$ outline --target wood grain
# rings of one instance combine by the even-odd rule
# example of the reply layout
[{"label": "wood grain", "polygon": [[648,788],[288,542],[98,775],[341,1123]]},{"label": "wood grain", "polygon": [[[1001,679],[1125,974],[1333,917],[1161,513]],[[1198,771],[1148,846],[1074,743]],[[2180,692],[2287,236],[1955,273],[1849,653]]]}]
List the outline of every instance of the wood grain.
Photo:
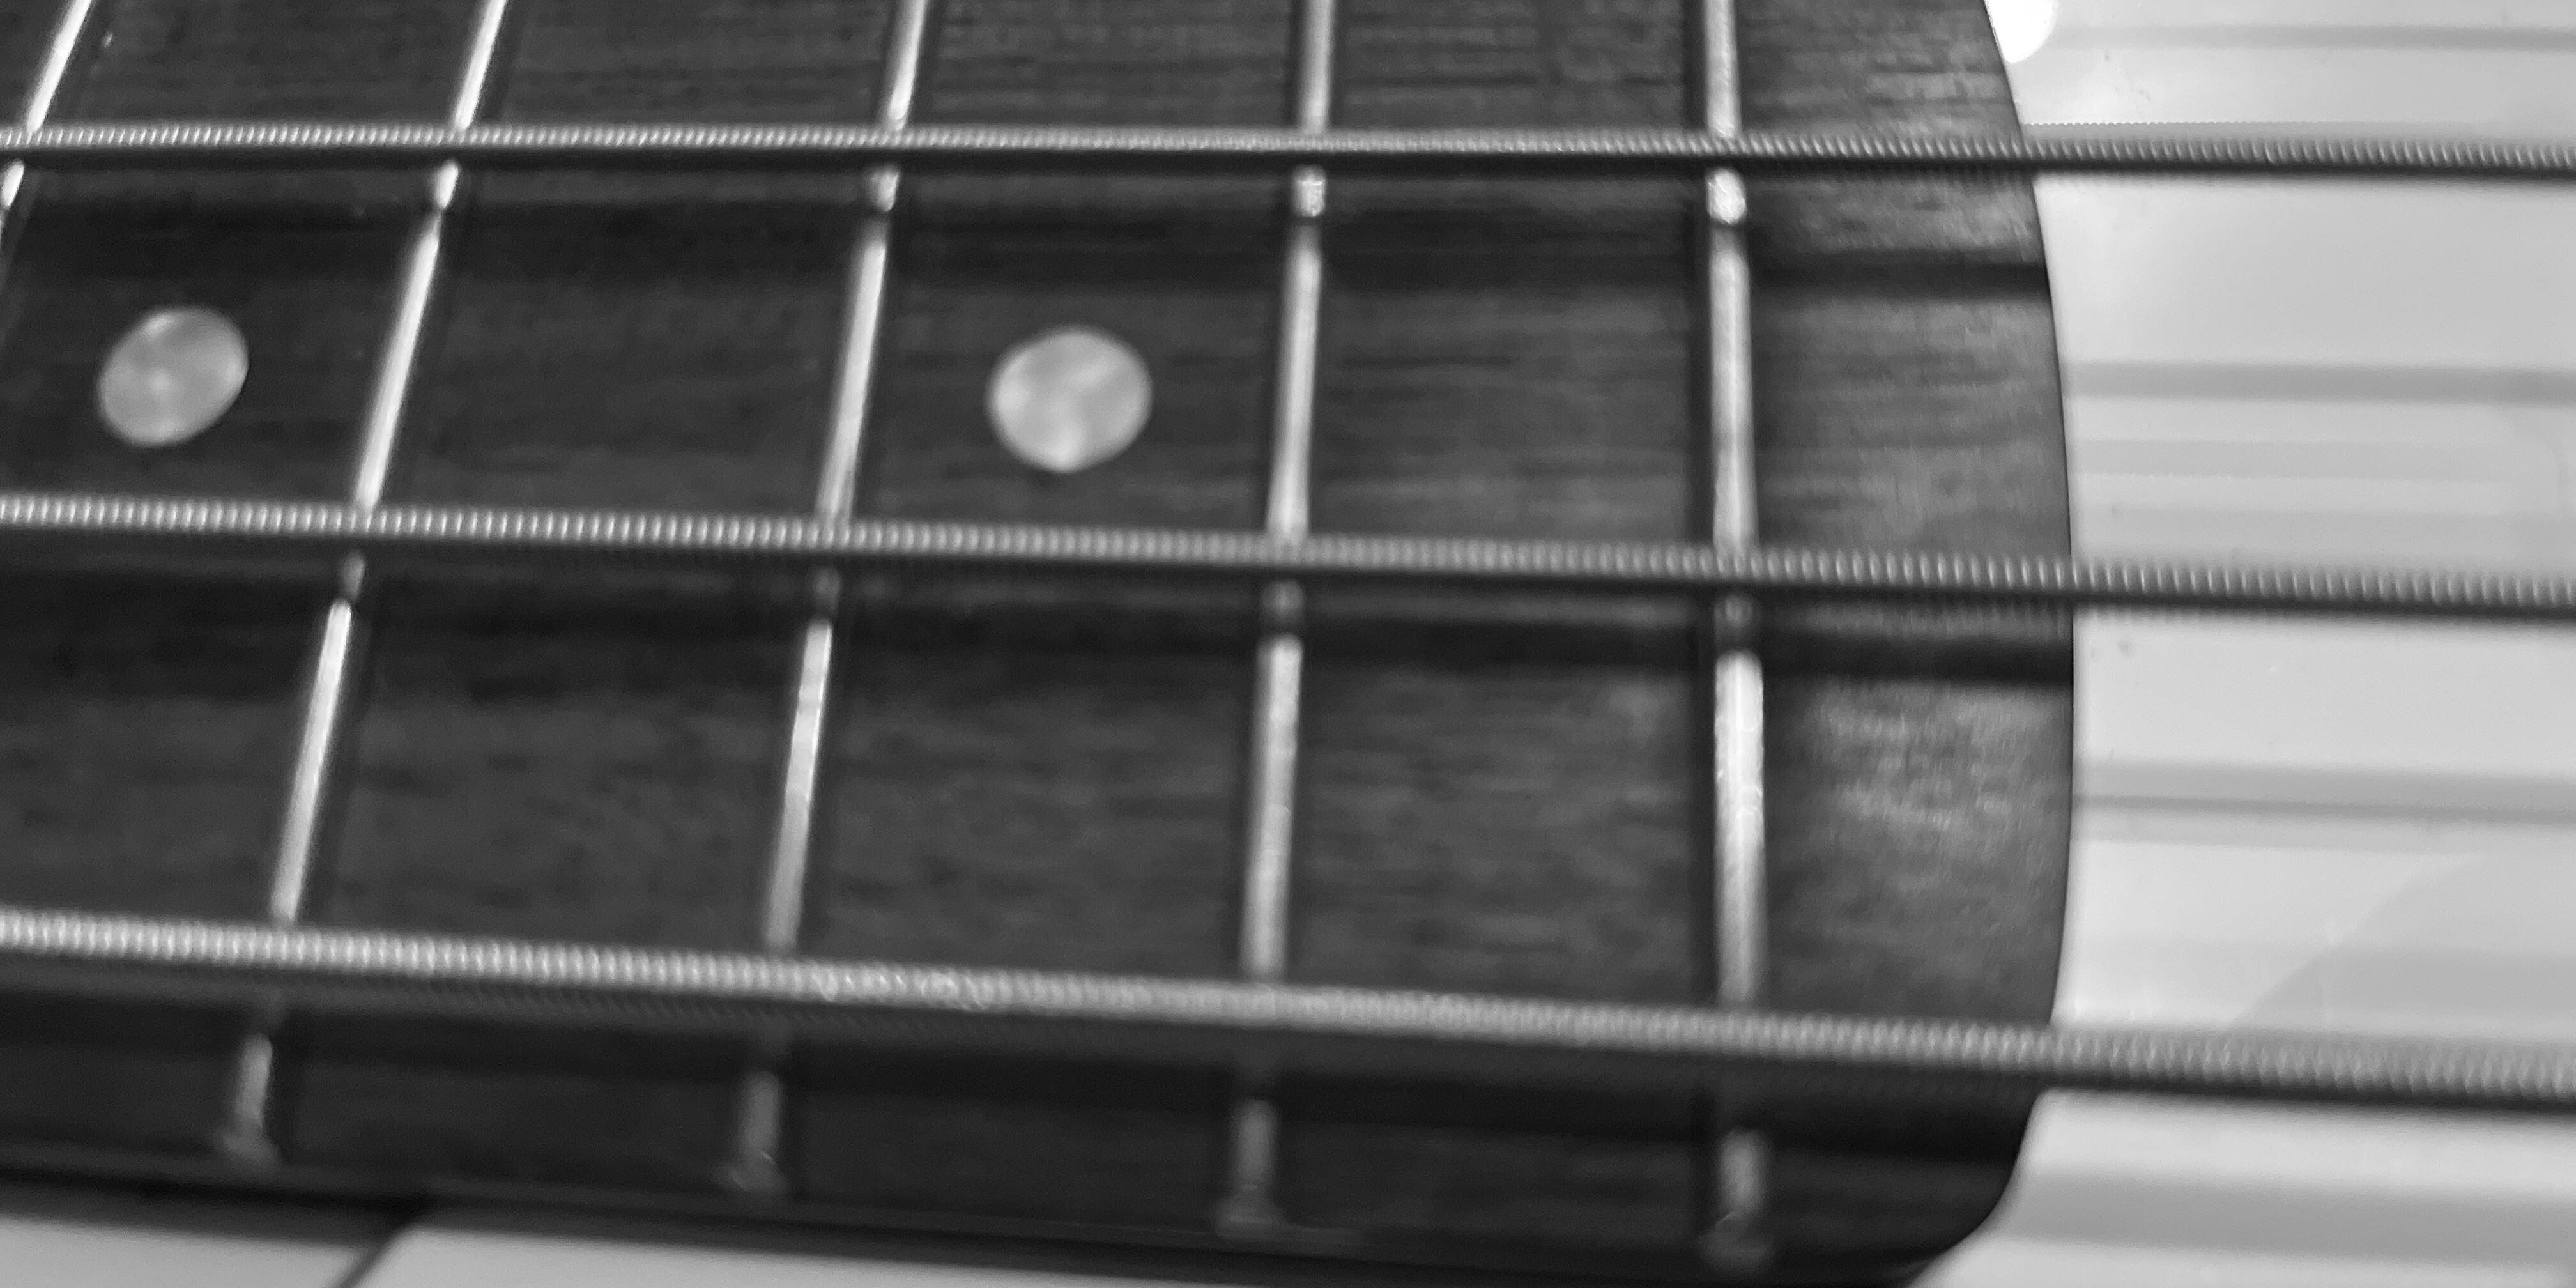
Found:
[{"label": "wood grain", "polygon": [[[909,576],[853,585],[820,801],[806,946],[830,955],[1198,975],[1231,970],[1255,618],[1245,590]],[[1708,996],[1706,638],[1683,602],[1343,593],[1315,599],[1295,856],[1291,974],[1307,980],[1658,1002]],[[378,599],[314,914],[331,922],[662,944],[751,945],[804,596],[793,578],[446,568],[401,573]],[[922,174],[909,177],[860,508],[900,516],[1235,527],[1261,523],[1283,224],[1277,179]],[[1324,530],[1683,539],[1704,529],[1705,407],[1689,184],[1437,177],[1336,182],[1328,233],[1313,512]],[[397,465],[396,494],[420,499],[797,511],[811,504],[838,345],[856,185],[838,176],[500,176],[470,188]],[[2041,1020],[2053,991],[2067,831],[2071,654],[2062,617],[1795,604],[1768,616],[1775,994],[1790,1008]],[[102,178],[43,183],[0,300],[0,484],[325,497],[341,490],[416,186],[399,175]],[[1763,531],[1796,543],[2063,550],[2067,515],[2046,278],[2026,182],[1827,176],[1756,184],[1753,203]],[[0,899],[249,916],[264,888],[320,583],[291,575],[211,587],[164,570],[77,576],[13,570],[0,686]],[[791,1171],[808,1198],[882,1208],[1202,1229],[1220,1189],[1227,1080],[1219,1070],[822,1047],[792,1065]],[[387,1172],[710,1190],[727,1145],[739,1046],[469,1024],[298,1022],[278,1102],[290,1157]],[[1282,1198],[1296,1220],[1375,1233],[1622,1247],[1679,1246],[1705,1221],[1708,1105],[1628,1094],[1310,1078],[1284,1089]],[[510,119],[864,120],[876,96],[886,4],[525,0],[500,72],[496,108]],[[920,113],[937,120],[1282,123],[1290,78],[1287,0],[955,0],[942,7]],[[1336,115],[1351,125],[1682,123],[1690,26],[1679,0],[1344,0]],[[463,1],[123,0],[75,102],[84,115],[438,114],[466,21]],[[1739,1106],[1780,1140],[1775,1221],[1787,1266],[1930,1256],[1980,1221],[2009,1174],[2022,1112],[1771,1084]],[[1748,119],[1757,124],[2008,129],[2002,71],[1974,0],[1741,0]],[[0,1132],[194,1151],[214,1122],[236,1016],[6,1000]],[[1063,322],[1118,331],[1154,371],[1155,415],[1134,451],[1068,478],[1019,468],[983,424],[984,375],[1009,344]],[[92,423],[89,363],[141,309],[183,300],[221,306],[251,335],[255,374],[235,415],[189,448],[131,455]],[[33,26],[0,22],[0,52],[32,58]]]}]

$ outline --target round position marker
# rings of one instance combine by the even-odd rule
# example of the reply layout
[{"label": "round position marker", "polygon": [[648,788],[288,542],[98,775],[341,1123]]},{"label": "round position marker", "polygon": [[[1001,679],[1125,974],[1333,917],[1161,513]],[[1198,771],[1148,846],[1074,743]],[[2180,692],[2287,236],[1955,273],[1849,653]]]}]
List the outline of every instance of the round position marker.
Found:
[{"label": "round position marker", "polygon": [[999,438],[1008,450],[1028,465],[1058,473],[1071,473],[1103,463],[1126,449],[1139,435],[1151,408],[1151,381],[1142,358],[1122,340],[1093,328],[1069,327],[1046,331],[1011,348],[997,364],[988,389],[988,410]]},{"label": "round position marker", "polygon": [[111,348],[100,370],[97,393],[99,413],[110,431],[127,444],[140,448],[164,448],[187,442],[213,425],[230,409],[244,386],[249,364],[246,340],[237,327],[220,313],[200,306],[157,309],[136,322]]}]

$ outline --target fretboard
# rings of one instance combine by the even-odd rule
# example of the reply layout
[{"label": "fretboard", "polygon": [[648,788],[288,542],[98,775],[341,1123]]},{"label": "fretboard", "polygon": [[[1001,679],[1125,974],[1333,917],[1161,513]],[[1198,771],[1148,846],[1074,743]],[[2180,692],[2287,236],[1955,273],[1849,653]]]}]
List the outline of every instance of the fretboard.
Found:
[{"label": "fretboard", "polygon": [[[1170,576],[1069,560],[807,563],[598,550],[55,539],[10,545],[0,665],[0,901],[147,921],[467,938],[934,967],[1652,1007],[2043,1022],[2052,1000],[2067,848],[2072,664],[2064,610],[1732,596],[1680,578],[1366,576],[1368,559],[1778,547],[2062,554],[2068,518],[2049,297],[2026,175],[1516,171],[1470,165],[1090,169],[935,160],[784,168],[36,168],[15,196],[0,307],[0,489],[33,494],[295,503],[340,514],[714,516],[1003,531],[1187,530],[1283,551],[1307,537],[1381,539],[1332,575]],[[505,1015],[121,999],[26,991],[0,1011],[0,1163],[354,1196],[458,1195],[1180,1248],[1669,1276],[1870,1271],[1931,1257],[1982,1221],[2009,1174],[2027,1093],[1930,1103],[1796,1079],[1732,1091],[1125,1050],[1117,1041],[1030,1049],[741,1027],[714,1035]],[[43,121],[611,122],[2010,131],[2014,117],[1981,5],[1944,2],[1034,1],[102,0],[68,25],[33,3],[0,14],[0,72]],[[994,436],[987,383],[1011,346],[1056,326],[1096,327],[1134,347],[1153,379],[1152,416],[1130,449],[1070,475],[1032,469]],[[248,342],[248,383],[221,422],[181,447],[140,451],[100,428],[97,363],[138,316],[177,303],[220,310]]]}]

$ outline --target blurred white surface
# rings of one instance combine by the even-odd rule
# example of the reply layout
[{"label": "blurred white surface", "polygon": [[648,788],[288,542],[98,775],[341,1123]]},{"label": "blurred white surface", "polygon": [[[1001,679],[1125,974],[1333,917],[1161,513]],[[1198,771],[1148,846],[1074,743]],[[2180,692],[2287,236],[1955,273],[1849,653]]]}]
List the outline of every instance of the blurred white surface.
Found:
[{"label": "blurred white surface", "polygon": [[403,1232],[364,1278],[364,1288],[540,1288],[707,1288],[714,1285],[751,1288],[1149,1288],[1149,1281],[1011,1269],[966,1268],[787,1251],[745,1251],[637,1234],[618,1237],[564,1237],[478,1227],[460,1219],[430,1219]]},{"label": "blurred white surface", "polygon": [[0,1186],[0,1282],[15,1288],[338,1288],[360,1269],[364,1260],[390,1233],[382,1219],[365,1213],[190,1200],[115,1197],[52,1187]]},{"label": "blurred white surface", "polygon": [[[2561,630],[2102,615],[2079,629],[2079,813],[2059,1018],[2091,1024],[2213,1025],[2576,1041],[2576,947],[2562,913],[2576,903],[2576,637]],[[2044,179],[2040,202],[2059,323],[2079,545],[2090,552],[2576,568],[2576,192],[2498,185],[2068,179]],[[1943,1288],[2057,1285],[2557,1285],[2576,1279],[2576,1123],[2504,1116],[2418,1115],[2055,1096],[2043,1107],[1999,1220],[1930,1278]],[[2034,124],[2218,122],[2576,137],[2576,3],[2569,0],[2062,0],[2048,43],[2013,68],[2023,119]]]}]

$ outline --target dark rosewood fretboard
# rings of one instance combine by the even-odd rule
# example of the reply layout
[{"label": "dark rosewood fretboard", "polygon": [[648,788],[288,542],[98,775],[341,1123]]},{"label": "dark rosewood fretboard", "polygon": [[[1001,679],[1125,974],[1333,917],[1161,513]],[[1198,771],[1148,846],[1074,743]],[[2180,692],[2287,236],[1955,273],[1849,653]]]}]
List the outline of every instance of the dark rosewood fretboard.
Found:
[{"label": "dark rosewood fretboard", "polygon": [[[1759,1224],[1772,1270],[1853,1272],[1921,1261],[1975,1227],[2010,1176],[2026,1101],[1940,1106],[1776,1081],[1758,1098],[1282,1071],[1079,1055],[759,1042],[505,1023],[293,1012],[248,1067],[244,1011],[17,993],[0,998],[0,1164],[395,1196],[453,1192],[1169,1243],[1692,1275],[1721,1208],[1720,1139],[1767,1141]],[[812,956],[1222,978],[1239,975],[1265,634],[1293,625],[1303,645],[1283,940],[1288,981],[1688,1005],[1717,999],[1711,604],[1679,598],[1310,587],[1301,619],[1270,613],[1252,584],[853,571],[842,588],[793,941]],[[299,902],[276,906],[311,691],[339,580],[331,560],[24,547],[0,571],[0,899],[20,906],[762,951],[816,587],[799,571],[381,558],[368,569]],[[447,220],[383,491],[386,501],[812,514],[830,450],[870,183],[859,173],[468,173]],[[1263,530],[1271,505],[1292,213],[1289,177],[912,170],[903,175],[851,509],[857,516]],[[1308,507],[1315,532],[1707,541],[1713,528],[1705,184],[1690,177],[1334,176],[1322,220]],[[348,500],[422,221],[420,173],[32,173],[0,289],[0,489]],[[2071,647],[2063,613],[1779,602],[1762,612],[1769,1006],[1783,1011],[2046,1020],[2054,988],[2070,799]],[[1845,174],[1750,183],[1758,532],[1782,545],[2063,552],[2069,528],[2049,297],[2028,177]],[[500,31],[484,120],[864,121],[884,111],[894,0],[515,0]],[[911,115],[924,122],[1296,125],[1301,12],[1291,0],[950,0],[933,6]],[[477,22],[471,0],[98,0],[54,119],[447,119]],[[1340,0],[1330,39],[1333,125],[1699,125],[1702,31],[1682,0]],[[1743,116],[1750,127],[1995,132],[2015,118],[1977,0],[1737,0]],[[1042,476],[1003,452],[984,420],[984,382],[1004,348],[1059,323],[1105,328],[1141,351],[1156,381],[1153,417],[1134,449],[1094,471]],[[184,448],[138,453],[99,428],[95,364],[141,312],[182,302],[224,310],[250,339],[250,384],[226,421]],[[32,0],[0,8],[0,97],[27,93],[57,18]],[[758,1078],[776,1068],[776,1177],[760,1172]],[[1248,1174],[1241,1103],[1259,1092],[1277,1118]],[[1285,1224],[1240,1220],[1247,1178]]]}]

